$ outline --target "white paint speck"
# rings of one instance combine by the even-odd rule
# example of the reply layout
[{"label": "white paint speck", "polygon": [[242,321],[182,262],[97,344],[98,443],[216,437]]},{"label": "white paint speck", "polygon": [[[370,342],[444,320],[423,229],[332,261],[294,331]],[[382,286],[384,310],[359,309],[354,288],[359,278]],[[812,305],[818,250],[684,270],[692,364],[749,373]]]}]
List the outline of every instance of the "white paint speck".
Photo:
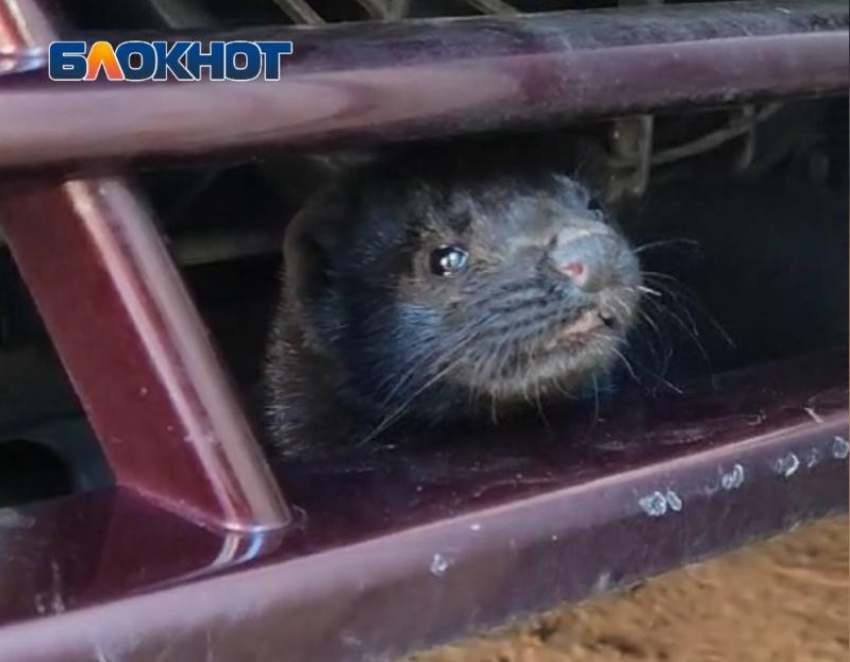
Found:
[{"label": "white paint speck", "polygon": [[346,631],[340,635],[340,639],[343,644],[348,647],[361,647],[363,643],[360,639],[350,632]]},{"label": "white paint speck", "polygon": [[611,580],[612,578],[610,573],[606,571],[601,573],[594,585],[594,592],[604,592],[608,590],[611,586]]},{"label": "white paint speck", "polygon": [[60,614],[65,611],[65,607],[63,595],[63,585],[61,571],[59,565],[54,561],[51,562],[52,578],[52,592],[51,603],[50,605],[54,614]]},{"label": "white paint speck", "polygon": [[739,488],[743,483],[745,479],[745,469],[741,464],[737,463],[733,466],[732,470],[727,473],[722,474],[721,479],[721,484],[724,490],[731,491]]},{"label": "white paint speck", "polygon": [[775,471],[787,478],[791,476],[796,472],[800,465],[799,459],[795,453],[791,452],[785,456],[776,460],[773,466]]},{"label": "white paint speck", "polygon": [[666,514],[668,505],[666,497],[660,492],[654,492],[654,493],[640,499],[638,503],[643,510],[651,517],[659,517]]},{"label": "white paint speck", "polygon": [[819,424],[824,422],[824,419],[819,415],[817,413],[813,408],[809,407],[803,408],[810,417],[814,421]]},{"label": "white paint speck", "polygon": [[786,8],[780,7],[776,7],[776,11],[787,15],[791,15],[792,11]]},{"label": "white paint speck", "polygon": [[846,439],[840,436],[835,436],[832,448],[833,457],[837,459],[846,459],[850,454],[850,442]]},{"label": "white paint speck", "polygon": [[65,608],[64,601],[61,595],[57,593],[53,595],[51,602],[51,607],[54,614],[60,614],[64,612]]},{"label": "white paint speck", "polygon": [[434,576],[441,577],[446,573],[452,562],[442,554],[436,553],[433,558],[430,567],[430,571]]},{"label": "white paint speck", "polygon": [[558,541],[558,535],[556,534],[552,534],[551,537],[551,541],[556,542],[554,541]]},{"label": "white paint speck", "polygon": [[481,525],[478,523],[474,523],[469,526],[471,531],[476,531],[476,532],[481,530]]},{"label": "white paint speck", "polygon": [[639,505],[650,517],[660,517],[664,515],[669,511],[678,512],[682,510],[684,504],[682,499],[673,489],[668,489],[666,494],[658,491],[639,499]]},{"label": "white paint speck", "polygon": [[140,396],[144,397],[148,395],[149,391],[148,389],[149,388],[143,387],[139,389],[139,392]]},{"label": "white paint speck", "polygon": [[806,455],[806,464],[807,468],[813,468],[818,462],[820,458],[820,454],[818,448],[812,448]]},{"label": "white paint speck", "polygon": [[666,496],[666,500],[669,507],[672,511],[678,512],[682,510],[683,506],[683,502],[681,498],[672,490],[668,490]]}]

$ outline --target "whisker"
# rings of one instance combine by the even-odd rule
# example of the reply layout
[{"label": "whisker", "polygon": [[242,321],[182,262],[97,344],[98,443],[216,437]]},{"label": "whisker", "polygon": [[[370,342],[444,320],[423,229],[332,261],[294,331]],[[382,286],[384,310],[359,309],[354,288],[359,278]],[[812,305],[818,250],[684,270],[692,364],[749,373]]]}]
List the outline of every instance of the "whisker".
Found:
[{"label": "whisker", "polygon": [[674,239],[654,241],[638,247],[632,251],[636,254],[640,254],[648,250],[665,247],[672,245],[683,244],[695,247],[700,247],[700,243],[696,240],[684,238],[676,238]]},{"label": "whisker", "polygon": [[660,370],[663,374],[669,368],[669,363],[674,354],[674,349],[659,327],[652,318],[648,311],[642,311],[638,311],[640,316],[654,331],[658,342],[658,348],[647,337],[647,346],[654,357],[661,360]]},{"label": "whisker", "polygon": [[406,412],[412,402],[419,396],[455,367],[456,362],[452,362],[433,376],[398,407],[388,415],[362,440],[357,445],[358,447],[369,443],[393,424]]},{"label": "whisker", "polygon": [[597,377],[595,371],[592,375],[594,390],[594,412],[593,425],[595,425],[599,419],[600,407],[598,382]]},{"label": "whisker", "polygon": [[[647,374],[655,379],[664,385],[671,390],[680,395],[684,395],[684,391],[668,380],[661,376],[649,370],[643,364],[638,364],[641,369]],[[622,355],[618,351],[617,353],[622,357]]]},{"label": "whisker", "polygon": [[642,292],[657,297],[662,297],[661,293],[655,290],[643,285],[637,287],[637,289]]},{"label": "whisker", "polygon": [[456,343],[453,347],[448,350],[440,360],[435,362],[435,366],[447,362],[446,367],[440,370],[429,379],[394,410],[388,415],[363,439],[356,446],[366,445],[393,424],[407,411],[414,400],[444,377],[450,371],[455,368],[458,362],[453,356],[476,338],[475,333],[469,333],[466,337]]},{"label": "whisker", "polygon": [[659,272],[643,270],[641,274],[645,279],[651,281],[656,279],[666,281],[671,281],[677,284],[681,284],[681,281],[679,279],[672,275]]},{"label": "whisker", "polygon": [[730,347],[735,348],[736,344],[728,332],[711,313],[706,310],[695,297],[689,295],[681,290],[677,292],[669,291],[670,296],[685,310],[687,309],[686,303],[695,308],[698,313],[713,326],[723,339]]},{"label": "whisker", "polygon": [[[433,361],[432,347],[426,345],[421,352],[416,354],[409,368],[398,380],[396,384],[384,398],[382,402],[382,406],[387,406],[404,385],[406,385],[413,376],[428,363]],[[488,323],[492,315],[474,320],[459,330],[457,334],[462,337],[468,335],[478,327],[483,326]],[[452,350],[451,349],[447,351],[447,357]],[[439,365],[439,363],[434,363],[434,365]]]},{"label": "whisker", "polygon": [[491,408],[490,406],[491,419],[494,426],[499,424],[498,423],[497,404],[498,402],[496,397],[492,393],[490,396]]},{"label": "whisker", "polygon": [[623,353],[615,347],[611,347],[611,351],[621,360],[634,381],[638,384],[642,384],[636,373],[633,367],[629,361]]},{"label": "whisker", "polygon": [[541,389],[539,384],[537,384],[535,390],[536,401],[537,409],[539,416],[543,423],[545,427],[551,429],[551,426],[547,417],[544,410],[541,399]]},{"label": "whisker", "polygon": [[648,374],[659,381],[670,389],[676,393],[680,395],[684,395],[684,391],[668,380],[650,371],[647,371]]},{"label": "whisker", "polygon": [[[650,272],[646,271],[642,274],[664,291],[684,309],[686,309],[685,302],[691,306],[714,327],[729,346],[735,348],[736,344],[728,332],[711,313],[709,313],[694,295],[688,292],[680,280],[672,276],[656,272]],[[664,286],[657,282],[658,279],[666,279],[676,286],[675,290],[668,286]]]}]

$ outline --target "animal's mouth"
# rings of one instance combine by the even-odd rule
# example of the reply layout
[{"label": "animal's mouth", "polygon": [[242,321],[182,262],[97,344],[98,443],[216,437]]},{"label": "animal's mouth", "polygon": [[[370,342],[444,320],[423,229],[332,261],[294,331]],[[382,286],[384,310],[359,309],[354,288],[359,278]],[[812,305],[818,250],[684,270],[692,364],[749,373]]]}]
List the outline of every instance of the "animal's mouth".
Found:
[{"label": "animal's mouth", "polygon": [[597,301],[587,302],[569,316],[551,320],[545,330],[533,337],[508,338],[488,351],[486,355],[471,362],[471,367],[455,377],[477,392],[488,392],[499,401],[518,400],[551,388],[563,393],[579,388],[589,376],[605,370],[618,355],[618,347],[624,340],[637,305],[630,288],[622,291],[606,292],[599,296]]},{"label": "animal's mouth", "polygon": [[551,339],[545,345],[545,350],[554,350],[566,346],[583,344],[594,338],[604,335],[606,331],[615,330],[618,324],[615,317],[605,312],[595,309],[591,309],[584,312],[577,318],[567,324]]}]

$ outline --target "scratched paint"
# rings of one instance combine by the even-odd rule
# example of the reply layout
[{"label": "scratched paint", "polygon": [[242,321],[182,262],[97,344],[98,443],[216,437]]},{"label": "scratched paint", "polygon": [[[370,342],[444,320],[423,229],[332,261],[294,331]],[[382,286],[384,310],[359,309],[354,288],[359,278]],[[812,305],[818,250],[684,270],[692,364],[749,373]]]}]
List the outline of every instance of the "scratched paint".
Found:
[{"label": "scratched paint", "polygon": [[740,488],[745,479],[745,469],[740,463],[736,463],[730,471],[721,475],[721,485],[724,490],[730,491]]},{"label": "scratched paint", "polygon": [[683,502],[676,492],[668,490],[666,494],[666,500],[668,505],[670,509],[676,512],[680,512],[683,507]]},{"label": "scratched paint", "polygon": [[595,583],[593,588],[594,592],[604,592],[610,589],[612,585],[612,576],[610,572],[604,571],[599,576]]},{"label": "scratched paint", "polygon": [[807,453],[805,457],[806,468],[812,468],[817,465],[820,459],[820,451],[816,448],[811,448]]},{"label": "scratched paint", "polygon": [[800,465],[800,461],[796,454],[791,452],[773,462],[773,467],[775,472],[787,478],[791,477],[796,472]]},{"label": "scratched paint", "polygon": [[61,570],[57,562],[51,561],[51,570],[52,580],[50,593],[38,593],[33,596],[34,605],[38,614],[60,614],[65,612],[66,608],[63,595],[64,591]]},{"label": "scratched paint", "polygon": [[430,567],[430,571],[434,576],[441,577],[445,574],[451,565],[452,561],[440,553],[436,553],[433,557]]},{"label": "scratched paint", "polygon": [[667,501],[665,496],[660,492],[655,492],[638,500],[639,505],[650,517],[660,517],[666,514],[667,510]]},{"label": "scratched paint", "polygon": [[804,410],[814,422],[819,423],[819,424],[824,422],[823,418],[817,413],[813,407],[804,407]]},{"label": "scratched paint", "polygon": [[639,499],[638,503],[640,507],[645,513],[651,517],[660,517],[664,515],[669,511],[676,512],[680,512],[683,508],[684,503],[681,497],[672,489],[668,489],[665,493],[658,491],[652,493]]},{"label": "scratched paint", "polygon": [[850,442],[846,439],[840,436],[835,436],[833,441],[832,452],[834,458],[839,459],[846,459],[850,454]]}]

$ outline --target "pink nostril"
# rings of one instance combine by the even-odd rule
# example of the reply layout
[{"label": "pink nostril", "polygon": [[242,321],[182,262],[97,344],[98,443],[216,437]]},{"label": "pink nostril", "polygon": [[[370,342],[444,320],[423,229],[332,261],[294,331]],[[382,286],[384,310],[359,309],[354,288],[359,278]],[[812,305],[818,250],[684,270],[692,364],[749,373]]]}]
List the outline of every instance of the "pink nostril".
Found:
[{"label": "pink nostril", "polygon": [[582,277],[585,272],[585,267],[583,263],[579,262],[571,262],[562,267],[563,273],[570,277],[574,279],[578,279]]}]

